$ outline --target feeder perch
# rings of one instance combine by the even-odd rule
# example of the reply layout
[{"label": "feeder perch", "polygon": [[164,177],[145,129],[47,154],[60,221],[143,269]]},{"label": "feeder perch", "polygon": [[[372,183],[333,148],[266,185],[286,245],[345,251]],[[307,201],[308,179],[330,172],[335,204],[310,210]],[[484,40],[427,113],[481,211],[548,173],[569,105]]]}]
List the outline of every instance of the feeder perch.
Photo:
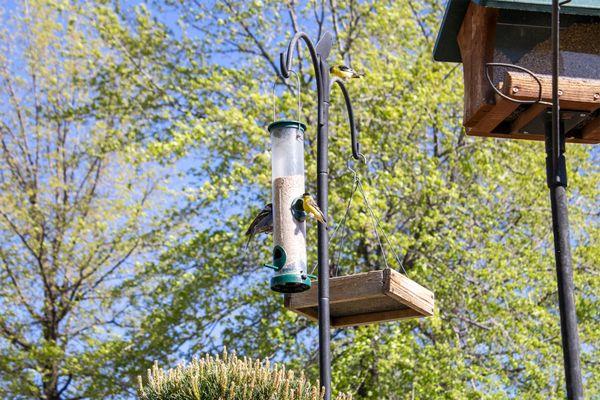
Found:
[{"label": "feeder perch", "polygon": [[[529,0],[449,0],[434,52],[434,59],[438,61],[462,62],[464,74],[464,125],[469,135],[517,139],[545,140],[544,122],[545,114],[551,107],[547,104],[552,102],[551,23],[551,1]],[[559,95],[567,142],[595,144],[600,142],[600,0],[574,0],[561,8],[561,38]],[[511,64],[518,68],[509,68],[492,64]],[[521,104],[512,101],[501,95],[527,103]],[[536,78],[524,70],[534,73]]]},{"label": "feeder perch", "polygon": [[279,268],[271,280],[271,289],[278,292],[287,293],[301,292],[310,288],[311,284],[307,271],[306,240],[306,229],[304,220],[297,211],[295,205],[305,191],[304,162],[304,133],[306,126],[298,121],[288,120],[282,120],[271,123],[268,127],[271,136],[272,150],[272,185],[273,207],[273,239],[274,243],[273,258],[273,265]]},{"label": "feeder perch", "polygon": [[[337,328],[432,316],[434,311],[434,296],[432,292],[392,269],[386,269],[339,277],[330,278],[330,304],[331,326]],[[314,321],[318,319],[318,285],[314,285],[309,290],[302,293],[290,294],[285,295],[285,307]]]}]

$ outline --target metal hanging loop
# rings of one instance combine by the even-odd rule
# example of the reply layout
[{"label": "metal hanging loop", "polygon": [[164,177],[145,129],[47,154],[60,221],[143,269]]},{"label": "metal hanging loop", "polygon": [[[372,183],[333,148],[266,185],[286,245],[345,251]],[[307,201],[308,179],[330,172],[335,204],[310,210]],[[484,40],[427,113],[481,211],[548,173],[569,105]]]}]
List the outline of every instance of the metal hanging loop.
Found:
[{"label": "metal hanging loop", "polygon": [[[300,78],[298,74],[293,70],[289,70],[288,72],[296,76],[297,90],[297,121],[300,122],[301,102],[301,91]],[[271,95],[273,100],[272,107],[272,121],[275,121],[277,97],[275,93],[275,88],[278,83],[276,79],[272,86]],[[284,83],[286,83],[288,79],[284,79]]]},{"label": "metal hanging loop", "polygon": [[362,164],[366,166],[367,164],[367,160],[364,154],[360,153],[358,153],[358,158],[354,158],[354,155],[352,158],[348,158],[346,162],[346,165],[347,169],[353,174],[354,181],[358,179],[358,172],[355,168],[356,166],[356,162],[362,162]]},{"label": "metal hanging loop", "polygon": [[[488,81],[491,87],[497,94],[506,99],[512,102],[519,104],[540,104],[547,105],[551,106],[553,104],[548,102],[542,101],[542,84],[540,80],[535,73],[523,67],[517,65],[505,63],[487,63],[485,66],[485,74]],[[490,67],[500,67],[516,69],[524,72],[530,75],[536,82],[538,86],[538,98],[535,100],[518,100],[506,95],[496,88],[490,76],[489,71]]]}]

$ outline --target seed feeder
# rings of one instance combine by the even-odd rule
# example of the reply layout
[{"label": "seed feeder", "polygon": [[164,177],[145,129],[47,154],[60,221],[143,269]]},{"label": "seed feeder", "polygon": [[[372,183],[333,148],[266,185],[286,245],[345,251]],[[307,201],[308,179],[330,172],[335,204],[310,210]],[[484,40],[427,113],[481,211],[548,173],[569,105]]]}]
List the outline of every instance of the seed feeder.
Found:
[{"label": "seed feeder", "polygon": [[[545,140],[545,120],[552,101],[552,73],[551,0],[449,0],[434,52],[434,60],[439,61],[464,63],[464,125],[468,135],[518,139]],[[565,124],[566,142],[594,144],[600,141],[600,0],[574,0],[561,8],[560,86],[561,120]]]},{"label": "seed feeder", "polygon": [[273,265],[276,269],[276,273],[271,280],[271,289],[278,292],[287,293],[295,293],[307,290],[312,286],[307,271],[305,214],[303,210],[301,197],[305,190],[304,163],[304,134],[306,127],[302,122],[291,120],[278,120],[269,125],[268,129],[271,135],[272,153],[272,188],[273,210]]},{"label": "seed feeder", "polygon": [[298,120],[284,119],[275,121],[267,127],[271,137],[273,225],[273,261],[272,268],[276,271],[271,280],[271,289],[277,292],[286,293],[297,293],[310,289],[311,283],[307,270],[305,213],[302,204],[302,195],[305,191],[304,160],[304,133],[307,126],[299,121],[300,113],[300,101],[298,97]]}]

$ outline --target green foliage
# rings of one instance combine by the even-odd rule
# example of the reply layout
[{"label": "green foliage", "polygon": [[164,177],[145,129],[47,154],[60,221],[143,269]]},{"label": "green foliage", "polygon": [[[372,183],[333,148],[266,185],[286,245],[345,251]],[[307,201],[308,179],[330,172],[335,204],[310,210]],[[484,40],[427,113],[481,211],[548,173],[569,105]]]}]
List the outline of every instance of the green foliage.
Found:
[{"label": "green foliage", "polygon": [[[277,75],[278,56],[295,30],[305,30],[314,40],[326,29],[335,33],[331,63],[346,62],[367,75],[349,84],[362,149],[370,163],[358,169],[376,216],[402,258],[410,278],[435,291],[437,307],[433,318],[336,331],[332,341],[334,388],[362,399],[556,399],[565,397],[549,205],[545,180],[543,144],[467,137],[462,127],[462,79],[460,67],[433,62],[431,54],[442,11],[443,1],[201,1],[157,0],[144,7],[128,8],[129,2],[80,2],[37,0],[15,10],[2,33],[2,150],[0,182],[0,281],[0,353],[0,398],[40,398],[45,390],[56,389],[54,398],[128,398],[132,380],[156,360],[163,364],[228,347],[245,356],[273,358],[316,379],[316,325],[282,308],[282,298],[268,290],[269,272],[259,266],[270,258],[271,239],[262,235],[245,253],[243,231],[255,212],[269,200],[271,187],[268,124],[272,119],[271,85]],[[589,146],[569,145],[567,153],[575,284],[586,398],[600,395],[599,263],[600,239],[598,207],[599,151]],[[381,268],[384,262],[361,197],[355,194],[346,232],[332,241],[331,254],[342,274]],[[339,223],[351,193],[352,175],[346,168],[350,141],[342,94],[334,86],[331,99],[329,220]],[[314,77],[304,47],[293,55],[301,86],[302,119],[308,126],[305,145],[307,190],[315,193],[316,161]],[[292,85],[277,84],[279,116],[295,117],[296,100]],[[316,261],[316,228],[308,223],[309,263]],[[95,196],[75,196],[88,168],[93,172],[102,166],[96,191],[91,173],[80,190]],[[113,268],[137,244],[127,260]]]},{"label": "green foliage", "polygon": [[[167,170],[146,157],[147,149],[156,140],[149,126],[159,122],[156,107],[164,101],[163,94],[147,88],[145,72],[160,81],[158,68],[148,67],[143,74],[134,64],[125,62],[126,46],[137,48],[142,41],[163,52],[164,30],[140,12],[132,27],[124,28],[114,10],[101,4],[76,4],[71,2],[35,0],[15,5],[15,9],[2,15],[0,67],[0,143],[0,282],[0,397],[58,399],[72,397],[102,398],[122,392],[121,381],[136,355],[126,338],[137,328],[135,305],[129,299],[148,289],[152,275],[139,273],[142,261],[159,250],[164,237],[176,223],[165,217],[170,195],[164,184],[170,175]],[[129,42],[118,47],[115,42],[127,35]],[[135,279],[139,286],[126,285],[127,278]],[[136,62],[144,63],[144,57],[136,53]]]},{"label": "green foliage", "polygon": [[[239,359],[236,355],[224,352],[221,357],[204,356],[200,359],[193,359],[188,365],[180,364],[177,368],[166,371],[159,368],[157,363],[149,370],[146,385],[139,376],[139,396],[141,400],[218,400],[222,399],[235,400],[317,400],[322,399],[319,388],[314,386],[305,379],[303,373],[296,377],[293,371],[286,370],[285,366],[276,364],[272,365],[268,361],[252,360],[248,358]],[[337,395],[336,400],[350,400],[351,396]]]},{"label": "green foliage", "polygon": [[[161,264],[173,277],[180,276],[178,269],[197,264],[197,280],[179,296],[176,304],[192,304],[170,322],[188,332],[201,331],[217,320],[221,336],[185,340],[194,352],[226,345],[252,357],[275,354],[293,366],[306,368],[316,377],[314,358],[303,356],[316,350],[315,326],[281,309],[281,299],[266,292],[268,275],[256,267],[269,258],[269,238],[244,254],[238,253],[243,239],[238,231],[270,196],[268,138],[263,129],[271,120],[269,90],[277,70],[278,57],[294,29],[305,30],[315,40],[321,29],[332,29],[336,38],[331,63],[347,62],[368,75],[349,84],[362,147],[370,163],[359,171],[376,214],[404,261],[408,276],[436,293],[436,316],[430,319],[337,331],[334,342],[334,387],[364,399],[521,398],[540,399],[565,397],[549,207],[545,177],[543,144],[467,137],[461,125],[463,96],[461,67],[433,62],[431,54],[443,5],[441,1],[363,2],[332,2],[322,10],[319,2],[298,3],[274,1],[249,2],[232,0],[189,7],[173,5],[190,39],[186,46],[189,54],[201,53],[215,61],[232,53],[238,56],[196,75],[217,81],[209,86],[224,104],[202,121],[211,127],[197,149],[187,149],[199,168],[194,171],[200,182],[189,205],[206,221],[227,208],[227,220],[219,218],[216,226],[195,230],[194,238],[181,247],[194,256],[165,257]],[[598,392],[598,314],[591,309],[598,309],[598,216],[597,212],[598,152],[587,146],[570,146],[568,151],[575,274],[586,393],[593,398]],[[358,195],[350,212],[348,234],[333,241],[331,253],[343,274],[379,268],[384,264],[365,207]],[[352,175],[345,169],[350,153],[350,142],[342,94],[333,88],[330,115],[330,216],[334,225],[342,218],[352,185]],[[308,125],[305,159],[308,191],[315,193],[316,161],[314,77],[303,45],[294,56],[302,87],[302,118]],[[294,95],[281,85],[281,104],[284,116],[295,116]],[[315,262],[316,229],[308,223],[309,260]],[[183,96],[199,104],[200,85]],[[156,297],[156,306],[162,313],[169,304]],[[203,256],[199,264],[193,248]]]}]

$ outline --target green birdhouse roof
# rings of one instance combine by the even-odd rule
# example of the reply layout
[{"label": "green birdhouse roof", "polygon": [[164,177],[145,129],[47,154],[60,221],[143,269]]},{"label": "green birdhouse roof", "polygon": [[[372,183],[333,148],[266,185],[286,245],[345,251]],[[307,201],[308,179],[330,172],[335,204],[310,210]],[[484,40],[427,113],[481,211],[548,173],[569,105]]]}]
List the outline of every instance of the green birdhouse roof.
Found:
[{"label": "green birdhouse roof", "polygon": [[[445,13],[437,39],[434,51],[434,58],[437,61],[452,62],[460,62],[462,61],[457,41],[457,37],[469,4],[470,0],[448,0]],[[472,0],[476,4],[481,6],[502,9],[520,10],[530,12],[538,12],[551,13],[552,5],[552,0]],[[561,13],[591,16],[600,16],[600,0],[572,0],[570,3],[561,7]]]}]

